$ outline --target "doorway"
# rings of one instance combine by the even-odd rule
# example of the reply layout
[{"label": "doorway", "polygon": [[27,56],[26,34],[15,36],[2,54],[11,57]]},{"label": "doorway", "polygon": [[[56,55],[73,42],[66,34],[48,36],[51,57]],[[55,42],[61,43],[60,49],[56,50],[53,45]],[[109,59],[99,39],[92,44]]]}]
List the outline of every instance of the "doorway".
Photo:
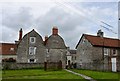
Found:
[{"label": "doorway", "polygon": [[112,71],[115,72],[117,71],[116,60],[116,58],[111,58],[112,66]]}]

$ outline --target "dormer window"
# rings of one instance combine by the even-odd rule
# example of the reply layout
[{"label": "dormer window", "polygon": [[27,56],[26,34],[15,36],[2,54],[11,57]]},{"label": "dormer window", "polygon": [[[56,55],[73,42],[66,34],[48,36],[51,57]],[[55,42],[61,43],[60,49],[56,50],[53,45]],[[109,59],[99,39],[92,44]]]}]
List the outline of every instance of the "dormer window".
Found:
[{"label": "dormer window", "polygon": [[36,41],[36,37],[30,37],[30,43],[35,43]]}]

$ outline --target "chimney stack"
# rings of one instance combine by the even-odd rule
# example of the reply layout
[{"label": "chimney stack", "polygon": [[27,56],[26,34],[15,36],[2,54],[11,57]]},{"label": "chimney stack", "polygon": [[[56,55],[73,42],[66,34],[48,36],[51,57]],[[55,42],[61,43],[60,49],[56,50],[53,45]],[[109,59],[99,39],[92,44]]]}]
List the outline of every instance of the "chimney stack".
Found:
[{"label": "chimney stack", "polygon": [[45,38],[45,42],[48,38],[48,37],[46,34]]},{"label": "chimney stack", "polygon": [[19,41],[22,40],[22,32],[23,34],[22,27],[19,32]]},{"label": "chimney stack", "polygon": [[47,34],[45,37],[44,45],[46,45],[48,38]]},{"label": "chimney stack", "polygon": [[52,31],[52,35],[58,35],[58,28],[57,27],[53,27]]},{"label": "chimney stack", "polygon": [[98,30],[97,35],[97,36],[102,37],[103,37],[104,33],[100,30],[102,29]]}]

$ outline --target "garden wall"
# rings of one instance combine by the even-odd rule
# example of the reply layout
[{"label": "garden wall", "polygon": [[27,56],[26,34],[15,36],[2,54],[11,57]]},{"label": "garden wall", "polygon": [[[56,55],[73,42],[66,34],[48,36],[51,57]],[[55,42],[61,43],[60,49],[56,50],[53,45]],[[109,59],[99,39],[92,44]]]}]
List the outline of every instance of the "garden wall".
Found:
[{"label": "garden wall", "polygon": [[44,68],[44,63],[23,63],[9,62],[3,62],[2,65],[2,69],[26,69],[29,68],[27,69],[32,68]]}]

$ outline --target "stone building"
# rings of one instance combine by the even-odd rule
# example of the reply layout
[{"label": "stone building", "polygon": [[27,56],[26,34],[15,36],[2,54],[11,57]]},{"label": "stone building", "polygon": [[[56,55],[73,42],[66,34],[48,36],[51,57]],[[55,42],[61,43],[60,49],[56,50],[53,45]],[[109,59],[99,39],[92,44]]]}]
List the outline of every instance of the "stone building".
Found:
[{"label": "stone building", "polygon": [[66,56],[66,60],[67,58],[66,63],[66,64],[68,67],[69,68],[76,68],[76,50],[70,49],[68,49]]},{"label": "stone building", "polygon": [[69,50],[71,57],[71,61],[74,65],[76,62],[76,50]]},{"label": "stone building", "polygon": [[18,47],[17,52],[17,63],[37,63],[52,62],[57,62],[61,61],[62,63],[62,67],[65,68],[66,64],[66,58],[67,48],[62,37],[58,34],[58,28],[54,27],[53,27],[52,31],[52,35],[48,36],[50,37],[45,37],[45,41],[44,42],[42,38],[34,29],[25,35],[24,36],[22,39],[22,30],[20,30],[19,35]]},{"label": "stone building", "polygon": [[118,51],[120,50],[120,46],[119,45],[120,41],[119,39],[107,38],[102,35],[104,34],[100,29],[97,34],[97,36],[96,36],[91,35],[83,34],[78,43],[76,47],[77,51],[77,68],[89,69],[96,70],[112,71],[117,72],[115,71],[120,71],[120,62],[119,58],[120,54]]},{"label": "stone building", "polygon": [[29,32],[25,35],[24,36],[22,39],[22,30],[20,30],[19,39],[19,41],[17,51],[17,63],[44,63],[45,60],[46,48],[44,45],[44,43],[42,38],[33,28],[33,30]]},{"label": "stone building", "polygon": [[47,49],[45,50],[47,50],[46,57],[46,61],[51,62],[57,62],[62,61],[62,65],[64,69],[66,65],[66,58],[67,48],[63,39],[58,33],[58,28],[54,27],[53,27],[52,31],[52,35],[50,35],[50,36],[45,38],[46,40],[45,41],[45,45]]}]

